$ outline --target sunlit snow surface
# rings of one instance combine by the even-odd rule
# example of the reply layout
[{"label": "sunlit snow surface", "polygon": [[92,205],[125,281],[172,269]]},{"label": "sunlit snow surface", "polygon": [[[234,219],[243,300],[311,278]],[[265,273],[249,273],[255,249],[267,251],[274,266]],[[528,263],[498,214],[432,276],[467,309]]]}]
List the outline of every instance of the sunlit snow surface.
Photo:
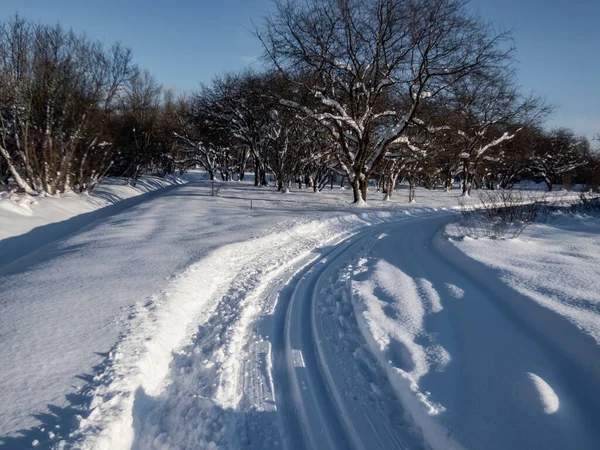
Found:
[{"label": "sunlit snow surface", "polygon": [[[370,203],[358,209],[350,205],[352,191],[336,188],[318,193],[294,189],[287,194],[238,182],[224,183],[218,197],[211,197],[212,182],[192,176],[189,183],[150,193],[118,211],[97,210],[96,216],[75,223],[60,237],[60,225],[42,225],[95,209],[87,199],[39,199],[37,206],[0,201],[0,225],[18,217],[32,217],[11,222],[0,248],[16,249],[30,237],[37,239],[37,250],[0,267],[0,410],[0,440],[6,448],[85,448],[101,449],[304,448],[516,448],[598,448],[599,351],[600,227],[597,221],[561,217],[546,225],[530,227],[518,240],[446,239],[439,232],[450,220],[459,192],[417,191],[417,204],[407,205],[406,190],[399,190],[391,201],[383,202],[381,193],[369,192]],[[55,205],[85,202],[60,216]]]}]

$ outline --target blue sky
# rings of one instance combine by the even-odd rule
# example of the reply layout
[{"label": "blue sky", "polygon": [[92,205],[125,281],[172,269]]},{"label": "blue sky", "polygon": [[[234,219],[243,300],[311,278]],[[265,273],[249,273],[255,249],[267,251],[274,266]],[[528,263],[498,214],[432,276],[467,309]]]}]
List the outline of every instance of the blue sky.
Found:
[{"label": "blue sky", "polygon": [[[142,67],[149,69],[164,86],[183,91],[195,90],[200,82],[209,82],[214,75],[224,71],[241,69],[249,65],[260,52],[260,43],[251,35],[252,21],[259,23],[271,6],[271,0],[1,0],[0,5],[0,18],[4,19],[18,12],[22,16],[41,23],[60,23],[109,44],[118,40],[133,49],[135,61]],[[567,126],[590,137],[600,131],[600,0],[472,0],[470,7],[498,26],[515,30],[520,83],[526,91],[534,91],[559,107],[548,126]]]}]

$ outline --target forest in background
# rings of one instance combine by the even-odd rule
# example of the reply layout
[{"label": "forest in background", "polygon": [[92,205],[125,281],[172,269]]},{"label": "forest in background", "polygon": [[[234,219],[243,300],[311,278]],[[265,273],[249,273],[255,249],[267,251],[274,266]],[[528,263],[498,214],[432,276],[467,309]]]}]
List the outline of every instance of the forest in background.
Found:
[{"label": "forest in background", "polygon": [[91,191],[107,176],[125,176],[133,185],[142,173],[164,175],[202,166],[214,179],[242,180],[246,171],[255,171],[255,185],[275,184],[283,193],[294,186],[320,190],[333,182],[352,185],[355,203],[366,202],[368,183],[375,183],[388,199],[400,181],[408,181],[411,198],[415,187],[449,189],[459,179],[464,196],[474,189],[508,188],[527,179],[545,183],[550,191],[555,184],[577,184],[596,190],[600,184],[600,157],[587,139],[566,128],[547,130],[543,124],[554,108],[538,96],[522,93],[514,69],[515,48],[512,33],[500,31],[468,11],[464,2],[452,0],[307,0],[300,2],[278,0],[274,11],[255,32],[263,45],[263,70],[221,74],[189,95],[177,96],[134,62],[131,50],[118,43],[109,47],[59,26],[39,25],[16,16],[0,25],[0,189],[20,190],[30,195],[53,195],[72,190],[79,192]]}]

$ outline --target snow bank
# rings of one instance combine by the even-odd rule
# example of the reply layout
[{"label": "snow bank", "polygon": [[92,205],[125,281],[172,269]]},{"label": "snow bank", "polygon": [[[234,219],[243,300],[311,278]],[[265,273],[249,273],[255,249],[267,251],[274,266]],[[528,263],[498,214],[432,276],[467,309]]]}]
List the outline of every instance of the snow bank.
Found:
[{"label": "snow bank", "polygon": [[[503,301],[503,306],[518,317],[540,340],[552,346],[563,357],[567,375],[577,382],[588,395],[600,396],[600,223],[597,218],[556,215],[550,223],[533,225],[525,231],[519,239],[451,239],[452,247],[444,247],[445,255],[469,273],[485,281]],[[589,405],[600,410],[600,405]],[[482,270],[482,263],[487,269]]]},{"label": "snow bank", "polygon": [[[596,232],[570,230],[566,239],[552,231],[545,241],[466,240],[450,243],[442,239],[439,230],[449,220],[432,218],[391,229],[365,250],[358,260],[348,265],[357,324],[370,350],[387,374],[397,397],[431,448],[530,449],[597,448],[600,440],[594,428],[599,408],[598,352],[595,337],[599,326],[598,309],[600,243]],[[488,265],[489,269],[459,251],[455,244]],[[553,306],[545,313],[541,302]],[[534,227],[540,232],[551,227]]]},{"label": "snow bank", "polygon": [[26,233],[37,227],[66,220],[78,215],[88,213],[130,198],[171,186],[184,183],[185,179],[172,176],[164,178],[149,176],[143,176],[138,181],[135,187],[127,184],[126,180],[117,178],[108,178],[91,194],[86,193],[78,194],[71,192],[55,196],[45,196],[33,197],[25,195],[10,194],[4,193],[0,199],[0,240]]}]

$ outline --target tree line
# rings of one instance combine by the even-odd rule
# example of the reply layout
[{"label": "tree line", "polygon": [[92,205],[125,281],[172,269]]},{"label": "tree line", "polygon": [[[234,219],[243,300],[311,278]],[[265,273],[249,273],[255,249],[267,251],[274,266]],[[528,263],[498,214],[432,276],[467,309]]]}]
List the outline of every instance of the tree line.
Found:
[{"label": "tree line", "polygon": [[58,26],[41,25],[16,17],[0,24],[0,182],[6,186],[13,184],[28,194],[58,194],[69,190],[92,191],[106,175],[125,175],[134,182],[142,172],[166,173],[175,170],[173,159],[174,142],[172,136],[182,105],[171,93],[162,89],[150,74],[133,64],[131,50],[117,43],[109,47]]},{"label": "tree line", "polygon": [[552,109],[542,98],[523,94],[515,76],[513,38],[470,12],[462,0],[276,0],[274,11],[255,32],[263,45],[264,70],[222,74],[190,95],[178,98],[161,87],[149,73],[133,65],[131,51],[118,44],[109,48],[57,26],[36,25],[16,17],[0,26],[0,177],[5,186],[12,183],[29,194],[92,190],[106,175],[125,176],[134,182],[143,173],[167,174],[200,165],[214,179],[243,180],[247,171],[254,170],[256,186],[274,182],[281,192],[296,186],[321,190],[339,180],[351,186],[356,204],[366,201],[368,184],[374,184],[389,199],[400,181],[408,180],[411,201],[417,185],[448,190],[457,179],[465,196],[475,188],[507,188],[526,179],[545,182],[549,190],[557,183],[600,184],[600,160],[587,139],[567,129],[545,130],[542,126]]}]

